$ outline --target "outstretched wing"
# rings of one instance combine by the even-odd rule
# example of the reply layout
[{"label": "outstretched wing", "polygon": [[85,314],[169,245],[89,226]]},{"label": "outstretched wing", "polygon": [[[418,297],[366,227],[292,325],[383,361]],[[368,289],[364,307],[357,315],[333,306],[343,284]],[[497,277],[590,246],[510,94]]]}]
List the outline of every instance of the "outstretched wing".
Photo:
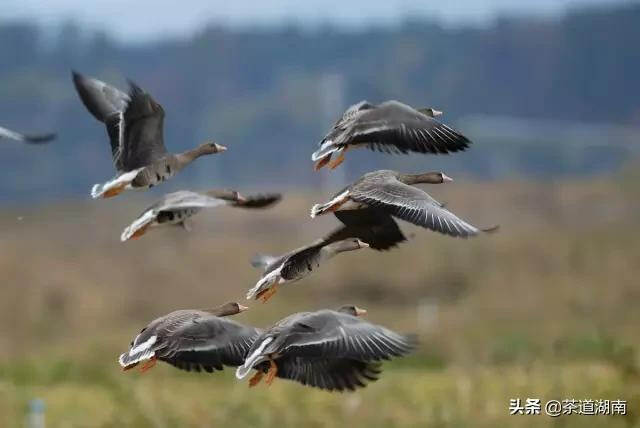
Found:
[{"label": "outstretched wing", "polygon": [[123,113],[127,106],[130,100],[129,95],[108,84],[97,79],[88,77],[74,71],[72,74],[74,85],[79,95],[81,100],[89,112],[98,120],[105,123],[109,137],[114,164],[119,171],[123,170],[122,166],[119,161],[121,141],[124,130],[122,127]]},{"label": "outstretched wing", "polygon": [[200,368],[206,371],[222,370],[223,366],[237,366],[241,365],[247,352],[256,338],[260,335],[261,331],[253,327],[248,327],[234,321],[212,315],[207,317],[200,317],[176,327],[173,331],[169,330],[169,334],[165,339],[167,346],[157,353],[158,358],[186,371],[193,370],[200,371]]},{"label": "outstretched wing", "polygon": [[455,237],[468,237],[476,235],[484,231],[461,219],[446,209],[438,202],[421,189],[405,184],[394,178],[390,178],[383,183],[376,183],[370,184],[365,182],[352,188],[349,195],[352,200],[365,203],[370,206],[384,211],[401,219],[422,227]]},{"label": "outstretched wing", "polygon": [[342,144],[366,144],[370,149],[388,152],[397,152],[406,153],[410,151],[422,153],[450,153],[464,150],[469,146],[470,142],[466,137],[450,127],[406,105],[396,101],[388,101],[381,104],[376,108],[363,112],[344,133],[341,139],[335,142]]},{"label": "outstretched wing", "polygon": [[407,354],[415,347],[415,340],[411,337],[398,334],[384,327],[372,324],[360,318],[340,312],[326,310],[316,312],[302,317],[290,326],[286,343],[280,353],[294,356],[314,358],[344,358],[362,361],[380,361]]},{"label": "outstretched wing", "polygon": [[[302,384],[331,391],[350,391],[364,387],[370,382],[376,381],[381,372],[380,363],[374,362],[366,362],[348,359],[314,359],[286,356],[278,360],[278,366],[277,377],[296,381]],[[257,369],[266,371],[268,364],[262,363]]]},{"label": "outstretched wing", "polygon": [[120,149],[116,161],[124,170],[128,171],[146,166],[166,155],[167,151],[164,144],[163,133],[164,109],[150,95],[134,83],[130,82],[129,101],[120,119]]}]

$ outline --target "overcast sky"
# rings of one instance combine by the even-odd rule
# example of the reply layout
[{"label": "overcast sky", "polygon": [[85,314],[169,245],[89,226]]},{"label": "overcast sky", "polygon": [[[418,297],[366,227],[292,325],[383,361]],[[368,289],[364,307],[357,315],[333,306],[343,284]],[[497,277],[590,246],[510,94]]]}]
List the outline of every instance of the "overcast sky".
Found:
[{"label": "overcast sky", "polygon": [[393,24],[408,16],[422,15],[435,18],[452,25],[467,23],[486,23],[500,13],[517,14],[558,15],[568,7],[593,4],[632,2],[631,0],[410,0],[198,0],[3,0],[0,21],[23,19],[34,19],[43,24],[55,26],[70,18],[88,27],[105,29],[115,37],[125,40],[146,40],[171,35],[189,35],[208,23],[215,22],[230,26],[265,25],[276,25],[289,22],[312,26],[328,22],[353,28],[374,24]]}]

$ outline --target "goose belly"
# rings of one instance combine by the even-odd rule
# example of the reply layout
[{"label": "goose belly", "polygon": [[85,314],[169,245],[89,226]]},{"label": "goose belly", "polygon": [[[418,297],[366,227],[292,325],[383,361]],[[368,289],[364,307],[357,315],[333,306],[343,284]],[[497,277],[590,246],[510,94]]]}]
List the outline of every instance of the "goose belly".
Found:
[{"label": "goose belly", "polygon": [[290,282],[297,281],[309,275],[319,268],[321,264],[326,257],[323,251],[318,251],[317,253],[303,260],[301,260],[294,264],[289,265],[281,274],[283,279]]},{"label": "goose belly", "polygon": [[168,165],[164,166],[151,166],[145,167],[142,171],[138,173],[134,180],[132,181],[131,186],[135,188],[151,188],[169,179],[174,176],[176,172],[174,168],[173,168]]},{"label": "goose belly", "polygon": [[188,218],[196,214],[200,211],[200,208],[185,208],[187,209],[166,210],[160,211],[157,216],[156,220],[157,224],[168,224],[166,225],[180,224]]}]

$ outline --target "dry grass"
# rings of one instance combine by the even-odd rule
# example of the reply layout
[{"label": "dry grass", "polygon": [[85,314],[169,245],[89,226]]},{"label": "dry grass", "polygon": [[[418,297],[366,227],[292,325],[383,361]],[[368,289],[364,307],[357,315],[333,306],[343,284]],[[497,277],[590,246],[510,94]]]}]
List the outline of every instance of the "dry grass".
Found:
[{"label": "dry grass", "polygon": [[[251,391],[232,379],[231,373],[198,376],[163,367],[143,376],[119,373],[115,360],[137,330],[154,317],[178,308],[211,306],[242,297],[258,276],[246,261],[255,252],[283,252],[320,236],[338,224],[334,218],[310,219],[306,215],[312,199],[303,195],[290,195],[274,210],[257,213],[221,209],[197,216],[194,232],[187,234],[178,229],[153,232],[140,241],[120,244],[118,234],[148,200],[141,194],[118,200],[11,209],[1,214],[0,269],[4,278],[0,299],[0,426],[13,426],[21,422],[28,399],[37,395],[46,399],[51,426],[219,426],[235,420],[236,426],[344,426],[389,426],[495,425],[538,426],[555,422],[546,416],[506,418],[508,397],[539,396],[543,398],[623,398],[638,404],[637,354],[640,313],[635,309],[640,293],[640,233],[637,226],[640,210],[636,187],[620,181],[597,179],[586,182],[552,182],[458,183],[428,189],[458,214],[481,225],[501,223],[500,233],[467,241],[452,239],[407,226],[416,237],[399,249],[383,254],[365,250],[339,256],[309,278],[280,291],[268,305],[256,304],[238,320],[264,326],[291,312],[356,303],[369,309],[370,319],[402,331],[418,331],[423,345],[416,356],[390,366],[380,381],[356,395],[331,395],[284,382],[270,388]],[[635,417],[615,418],[588,419],[589,426],[627,426],[636,423]],[[585,424],[582,418],[564,417],[565,424]]]}]

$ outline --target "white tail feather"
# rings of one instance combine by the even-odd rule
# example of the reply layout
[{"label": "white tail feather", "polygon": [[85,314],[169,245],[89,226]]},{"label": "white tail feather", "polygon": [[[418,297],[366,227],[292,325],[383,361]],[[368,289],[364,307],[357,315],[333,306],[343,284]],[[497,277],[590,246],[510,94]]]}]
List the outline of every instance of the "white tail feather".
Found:
[{"label": "white tail feather", "polygon": [[260,279],[253,288],[248,291],[246,295],[246,299],[250,300],[256,297],[259,293],[268,289],[277,282],[280,277],[280,267]]},{"label": "white tail feather", "polygon": [[94,184],[91,190],[91,195],[93,199],[97,199],[100,198],[103,193],[102,189],[103,185],[101,184]]},{"label": "white tail feather", "polygon": [[155,221],[156,217],[156,213],[152,210],[149,210],[135,220],[128,226],[124,230],[121,235],[121,241],[123,242],[129,240],[137,231]]},{"label": "white tail feather", "polygon": [[273,341],[273,337],[266,338],[254,352],[246,358],[244,364],[238,367],[236,371],[236,378],[240,379],[244,378],[255,365],[261,362],[266,360],[267,358],[261,355],[266,346]]},{"label": "white tail feather", "polygon": [[143,168],[139,168],[134,170],[124,173],[118,176],[103,184],[95,184],[92,188],[91,192],[91,196],[95,199],[100,198],[108,191],[112,189],[117,188],[122,186],[129,187],[131,182],[135,179],[138,174]]}]

